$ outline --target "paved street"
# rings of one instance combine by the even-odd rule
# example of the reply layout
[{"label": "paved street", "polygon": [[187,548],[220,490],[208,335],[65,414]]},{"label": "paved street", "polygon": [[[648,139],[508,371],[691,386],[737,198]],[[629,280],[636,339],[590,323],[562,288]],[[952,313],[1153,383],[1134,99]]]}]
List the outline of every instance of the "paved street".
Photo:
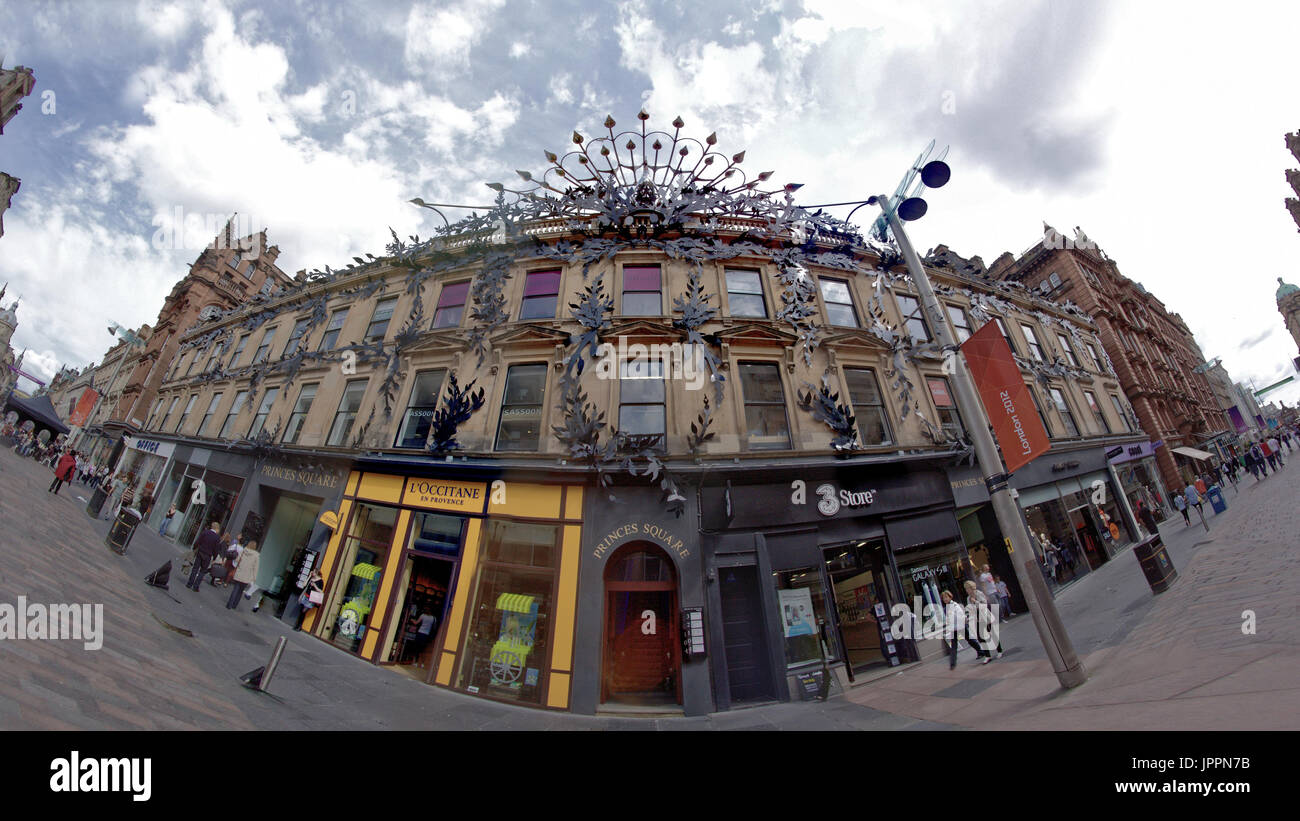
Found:
[{"label": "paved street", "polygon": [[[142,584],[144,576],[180,550],[142,528],[124,558],[104,546],[107,522],[89,520],[84,511],[85,487],[65,487],[58,498],[47,493],[50,471],[0,448],[0,602],[103,602],[105,618],[103,649],[91,651],[72,641],[0,641],[0,727],[7,729],[668,729],[1108,729],[1294,729],[1300,726],[1296,599],[1300,580],[1293,571],[1300,518],[1295,502],[1300,458],[1260,483],[1249,477],[1237,493],[1227,490],[1228,513],[1210,519],[1212,533],[1171,520],[1161,528],[1181,577],[1170,591],[1153,597],[1131,553],[1122,555],[1062,593],[1058,601],[1091,680],[1070,692],[1059,691],[1028,617],[1015,618],[1004,630],[1005,657],[988,665],[977,665],[968,649],[954,672],[939,658],[866,683],[823,703],[779,704],[697,718],[583,717],[510,707],[438,689],[362,661],[291,629],[266,612],[225,611],[226,592],[206,585],[194,595],[174,575],[170,594]],[[288,649],[267,695],[247,691],[237,677],[264,663],[279,635],[288,635]],[[1255,610],[1257,634],[1242,635],[1242,610]]]}]

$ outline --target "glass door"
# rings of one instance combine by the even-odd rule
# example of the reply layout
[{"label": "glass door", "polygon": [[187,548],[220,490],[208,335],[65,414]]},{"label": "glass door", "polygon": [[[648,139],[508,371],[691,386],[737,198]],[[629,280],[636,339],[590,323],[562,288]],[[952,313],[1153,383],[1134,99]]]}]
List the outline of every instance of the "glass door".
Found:
[{"label": "glass door", "polygon": [[870,666],[888,662],[882,650],[883,633],[890,629],[889,618],[891,607],[884,567],[884,540],[866,542],[823,549],[837,628],[845,659],[855,673]]}]

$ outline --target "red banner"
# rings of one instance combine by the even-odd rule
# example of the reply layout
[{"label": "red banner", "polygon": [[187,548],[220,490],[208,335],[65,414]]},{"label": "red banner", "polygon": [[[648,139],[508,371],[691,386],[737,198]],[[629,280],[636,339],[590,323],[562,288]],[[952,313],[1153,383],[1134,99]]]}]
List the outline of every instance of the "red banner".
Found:
[{"label": "red banner", "polygon": [[86,388],[83,392],[74,409],[70,417],[68,424],[72,426],[82,426],[86,423],[87,419],[99,396],[97,392],[90,388]]},{"label": "red banner", "polygon": [[960,346],[1001,449],[1008,473],[1012,473],[1050,449],[1049,437],[1036,411],[1020,370],[996,322],[990,321]]}]

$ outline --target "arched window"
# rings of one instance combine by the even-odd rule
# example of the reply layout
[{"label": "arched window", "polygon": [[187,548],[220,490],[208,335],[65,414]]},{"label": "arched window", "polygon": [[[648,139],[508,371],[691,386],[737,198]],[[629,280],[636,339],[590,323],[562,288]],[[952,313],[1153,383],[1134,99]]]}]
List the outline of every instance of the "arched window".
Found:
[{"label": "arched window", "polygon": [[637,547],[619,551],[606,566],[605,577],[606,582],[673,582],[675,575],[671,560],[662,551],[647,547]]}]

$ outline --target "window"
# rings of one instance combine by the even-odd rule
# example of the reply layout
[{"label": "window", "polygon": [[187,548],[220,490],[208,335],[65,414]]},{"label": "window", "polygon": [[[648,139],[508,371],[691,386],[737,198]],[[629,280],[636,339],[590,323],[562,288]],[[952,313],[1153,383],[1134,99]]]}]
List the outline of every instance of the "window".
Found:
[{"label": "window", "polygon": [[455,682],[455,688],[520,703],[540,704],[548,678],[554,608],[553,592],[560,549],[562,528],[556,525],[489,519],[484,526],[483,554],[472,583],[472,595],[462,639],[464,648]]},{"label": "window", "polygon": [[381,300],[377,303],[363,341],[367,342],[384,339],[398,298],[393,296]]},{"label": "window", "polygon": [[166,378],[168,381],[176,375],[184,371],[182,365],[187,354],[180,354],[174,362]]},{"label": "window", "polygon": [[1085,398],[1101,429],[1108,434],[1113,432],[1111,427],[1105,418],[1098,404],[1094,393],[1090,391],[1084,391]]},{"label": "window", "polygon": [[917,299],[908,295],[900,294],[895,297],[908,332],[916,342],[924,343],[930,341],[930,333],[922,315],[921,306]]},{"label": "window", "polygon": [[250,364],[259,364],[266,361],[269,351],[276,329],[274,328],[269,328],[264,333],[261,341]]},{"label": "window", "polygon": [[302,338],[310,322],[310,318],[304,318],[296,321],[291,332],[282,356],[286,358],[293,356],[297,351],[302,342]]},{"label": "window", "polygon": [[[152,406],[145,425],[145,429],[152,429],[158,409],[162,406],[163,398],[157,398]],[[71,415],[75,406],[75,399],[69,401],[69,410],[68,415]]]},{"label": "window", "polygon": [[199,365],[201,360],[203,359],[202,352],[196,349],[185,376],[190,376],[194,374]]},{"label": "window", "polygon": [[381,584],[385,583],[384,569],[398,516],[397,508],[358,503],[352,516],[349,531],[342,540],[339,556],[340,570],[327,591],[329,597],[320,609],[316,624],[323,626],[320,635],[342,649],[354,653],[362,647],[368,631],[379,626],[385,614],[385,606],[375,607]]},{"label": "window", "polygon": [[1000,331],[1007,343],[1008,347],[1013,354],[1018,354],[1018,350],[1002,318],[998,317],[994,317],[993,319],[996,323]]},{"label": "window", "polygon": [[449,283],[444,286],[439,298],[432,327],[436,328],[453,327],[459,326],[467,298],[470,281],[455,283]]},{"label": "window", "polygon": [[333,349],[337,343],[342,327],[346,319],[349,308],[344,308],[333,311],[330,318],[320,344],[317,351],[328,351]]},{"label": "window", "polygon": [[208,372],[214,371],[218,366],[220,358],[224,351],[225,345],[224,343],[217,343],[214,348],[207,365],[206,370]]},{"label": "window", "polygon": [[622,314],[626,316],[658,316],[662,315],[661,272],[659,266],[625,266],[623,270],[623,283]]},{"label": "window", "polygon": [[851,404],[853,408],[860,436],[864,445],[875,445],[890,444],[891,438],[883,401],[875,374],[872,369],[860,368],[846,368],[844,372]]},{"label": "window", "polygon": [[1050,388],[1049,393],[1064,423],[1067,435],[1074,438],[1080,435],[1071,411],[1061,390],[1057,388]]},{"label": "window", "polygon": [[348,380],[326,442],[326,446],[344,446],[360,407],[367,384],[367,379]]},{"label": "window", "polygon": [[1097,373],[1102,373],[1106,372],[1105,362],[1094,343],[1088,342],[1086,346],[1090,356],[1095,364]]},{"label": "window", "polygon": [[1039,416],[1044,430],[1050,438],[1052,429],[1048,422],[1047,417],[1038,397],[1037,393],[1032,384],[1027,383],[1026,386]]},{"label": "window", "polygon": [[520,320],[533,319],[551,319],[556,318],[561,274],[559,269],[554,270],[536,271],[526,273],[524,297],[520,315]]},{"label": "window", "polygon": [[394,446],[398,448],[407,448],[422,449],[426,446],[445,374],[444,368],[416,373],[404,419]]},{"label": "window", "polygon": [[249,338],[252,334],[243,334],[240,338],[227,367],[229,368],[233,367],[244,350]]},{"label": "window", "polygon": [[1021,327],[1031,354],[1038,362],[1047,362],[1041,346],[1032,328],[1026,324],[1022,324]]},{"label": "window", "polygon": [[663,359],[643,359],[620,361],[620,400],[618,426],[620,431],[630,434],[664,436],[666,432],[666,406]]},{"label": "window", "polygon": [[197,398],[197,394],[191,394],[183,412],[178,420],[173,432],[179,432],[186,421],[193,407]]},{"label": "window", "polygon": [[262,400],[259,405],[252,424],[248,433],[248,438],[253,439],[259,435],[263,429],[270,410],[278,395],[279,388],[275,387],[266,389]]},{"label": "window", "polygon": [[740,363],[740,380],[745,408],[747,441],[750,450],[789,449],[791,445],[787,415],[778,365],[767,363]]},{"label": "window", "polygon": [[929,391],[936,408],[941,428],[945,434],[954,439],[962,439],[965,432],[958,410],[952,397],[948,380],[942,377],[931,377],[926,379]]},{"label": "window", "polygon": [[538,451],[540,444],[543,400],[547,371],[547,364],[510,365],[506,381],[496,442],[496,451]]},{"label": "window", "polygon": [[760,273],[754,270],[726,269],[725,274],[730,315],[737,317],[752,317],[765,318],[767,314],[763,294]]},{"label": "window", "polygon": [[1131,427],[1128,416],[1125,412],[1118,396],[1112,394],[1110,397],[1118,417],[1121,421],[1121,425],[1125,431],[1131,431]]},{"label": "window", "polygon": [[854,308],[850,289],[846,281],[824,278],[820,282],[820,286],[827,313],[828,320],[831,325],[849,327],[858,327],[858,322]]},{"label": "window", "polygon": [[214,414],[216,408],[223,394],[219,392],[213,395],[211,399],[208,407],[198,428],[196,433],[200,436],[204,435],[209,421]]},{"label": "window", "polygon": [[1070,366],[1076,368],[1080,367],[1077,359],[1071,346],[1068,338],[1065,333],[1057,332],[1058,341],[1065,359]]},{"label": "window", "polygon": [[949,304],[947,309],[953,325],[958,344],[964,343],[972,334],[966,312],[962,307]]},{"label": "window", "polygon": [[247,398],[248,390],[242,390],[237,393],[218,434],[218,438],[226,440],[233,431],[233,426],[236,419],[240,413]]},{"label": "window", "polygon": [[310,384],[302,386],[297,400],[288,421],[282,441],[286,444],[293,444],[297,442],[307,415],[309,412],[318,388],[318,384]]},{"label": "window", "polygon": [[180,399],[179,394],[178,396],[173,397],[167,411],[162,420],[160,420],[160,431],[166,420],[173,414]]}]

